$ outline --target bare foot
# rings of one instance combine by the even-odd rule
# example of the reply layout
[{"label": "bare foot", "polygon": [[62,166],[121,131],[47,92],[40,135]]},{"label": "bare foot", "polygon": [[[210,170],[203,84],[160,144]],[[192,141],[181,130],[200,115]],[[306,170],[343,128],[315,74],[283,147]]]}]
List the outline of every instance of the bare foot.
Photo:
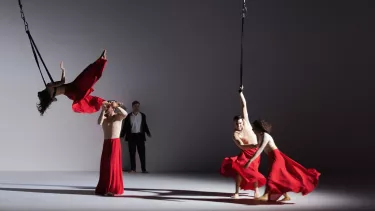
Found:
[{"label": "bare foot", "polygon": [[106,56],[107,50],[104,50],[101,56],[102,59],[106,59]]},{"label": "bare foot", "polygon": [[288,196],[284,196],[284,198],[280,200],[278,200],[282,202],[289,201],[292,199]]},{"label": "bare foot", "polygon": [[239,195],[240,194],[236,193],[232,195],[231,198],[236,199],[240,198],[239,197]]},{"label": "bare foot", "polygon": [[104,195],[106,196],[114,196],[114,194],[110,192],[109,192]]},{"label": "bare foot", "polygon": [[259,191],[255,191],[254,194],[254,199],[258,199],[260,196]]},{"label": "bare foot", "polygon": [[268,195],[264,194],[264,195],[256,199],[263,201],[268,201]]}]

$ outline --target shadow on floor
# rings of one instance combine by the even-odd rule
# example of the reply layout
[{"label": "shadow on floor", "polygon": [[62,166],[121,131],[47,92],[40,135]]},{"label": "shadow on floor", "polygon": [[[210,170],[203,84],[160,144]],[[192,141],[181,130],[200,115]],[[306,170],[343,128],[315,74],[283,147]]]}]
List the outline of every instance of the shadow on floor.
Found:
[{"label": "shadow on floor", "polygon": [[[246,205],[276,205],[295,204],[293,203],[273,202],[261,201],[249,198],[236,199],[226,198],[190,198],[185,196],[195,196],[199,197],[203,196],[220,197],[227,197],[230,195],[227,193],[214,192],[198,191],[184,190],[162,189],[152,189],[130,188],[125,188],[125,191],[146,192],[152,193],[157,195],[152,196],[130,195],[125,195],[114,197],[117,198],[129,198],[140,199],[153,200],[172,201],[176,202],[191,201],[195,201],[224,203],[228,203]],[[82,195],[95,195],[94,191],[95,187],[72,187],[77,188],[76,190],[68,189],[51,189],[11,188],[0,188],[0,191],[14,191],[19,192],[38,193],[59,194]],[[159,193],[156,191],[165,192],[163,193]],[[182,197],[175,197],[180,196]]]}]

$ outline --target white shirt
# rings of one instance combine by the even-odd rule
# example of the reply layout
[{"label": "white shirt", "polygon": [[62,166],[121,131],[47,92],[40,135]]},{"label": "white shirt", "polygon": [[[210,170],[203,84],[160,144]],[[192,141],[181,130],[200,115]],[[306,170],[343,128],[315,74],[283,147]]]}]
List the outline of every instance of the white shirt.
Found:
[{"label": "white shirt", "polygon": [[130,118],[132,127],[131,132],[134,133],[140,133],[141,131],[142,116],[141,113],[138,112],[138,114],[131,113],[131,117]]}]

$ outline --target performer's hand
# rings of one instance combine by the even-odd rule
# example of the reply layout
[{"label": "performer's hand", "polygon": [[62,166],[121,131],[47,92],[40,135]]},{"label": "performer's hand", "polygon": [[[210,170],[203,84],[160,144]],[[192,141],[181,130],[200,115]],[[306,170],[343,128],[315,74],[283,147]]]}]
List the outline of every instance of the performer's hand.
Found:
[{"label": "performer's hand", "polygon": [[241,85],[239,91],[239,93],[242,93],[243,91],[243,87],[244,89],[243,85]]},{"label": "performer's hand", "polygon": [[65,71],[65,68],[63,66],[63,61],[61,61],[60,66],[61,70]]},{"label": "performer's hand", "polygon": [[115,108],[116,108],[120,106],[118,102],[116,101],[114,101],[110,104]]},{"label": "performer's hand", "polygon": [[108,105],[108,101],[103,101],[102,104],[102,109],[106,109]]}]

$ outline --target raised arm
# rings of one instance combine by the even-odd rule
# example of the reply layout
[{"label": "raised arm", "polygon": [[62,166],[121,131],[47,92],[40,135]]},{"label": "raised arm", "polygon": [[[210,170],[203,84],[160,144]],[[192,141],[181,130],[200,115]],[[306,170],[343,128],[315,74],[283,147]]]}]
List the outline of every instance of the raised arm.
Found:
[{"label": "raised arm", "polygon": [[242,106],[242,114],[245,120],[249,120],[248,116],[247,105],[246,100],[243,93],[243,86],[241,86],[239,90],[241,100]]},{"label": "raised arm", "polygon": [[51,83],[47,84],[48,87],[57,87],[62,85],[65,84],[65,68],[63,66],[63,62],[61,62],[60,65],[60,67],[62,71],[61,79],[62,80]]},{"label": "raised arm", "polygon": [[60,64],[60,67],[62,71],[61,80],[62,82],[63,80],[65,84],[65,68],[63,66],[63,60]]},{"label": "raised arm", "polygon": [[251,159],[248,159],[250,160],[246,163],[245,167],[247,168],[251,162],[252,162],[260,156],[260,155],[263,151],[264,149],[267,145],[270,140],[265,134],[263,140],[263,141],[261,145],[257,151]]},{"label": "raised arm", "polygon": [[116,114],[116,118],[117,120],[121,120],[125,119],[128,114],[125,109],[124,109],[121,107],[123,104],[116,101],[113,101],[111,104],[113,108],[114,108],[119,112]]},{"label": "raised arm", "polygon": [[107,103],[106,105],[105,101],[102,106],[102,110],[99,116],[98,121],[97,120],[98,125],[102,125],[105,119],[106,119],[105,115],[105,111]]},{"label": "raised arm", "polygon": [[128,114],[125,109],[121,108],[123,107],[118,106],[116,109],[118,110],[117,118],[121,120],[125,119]]}]

